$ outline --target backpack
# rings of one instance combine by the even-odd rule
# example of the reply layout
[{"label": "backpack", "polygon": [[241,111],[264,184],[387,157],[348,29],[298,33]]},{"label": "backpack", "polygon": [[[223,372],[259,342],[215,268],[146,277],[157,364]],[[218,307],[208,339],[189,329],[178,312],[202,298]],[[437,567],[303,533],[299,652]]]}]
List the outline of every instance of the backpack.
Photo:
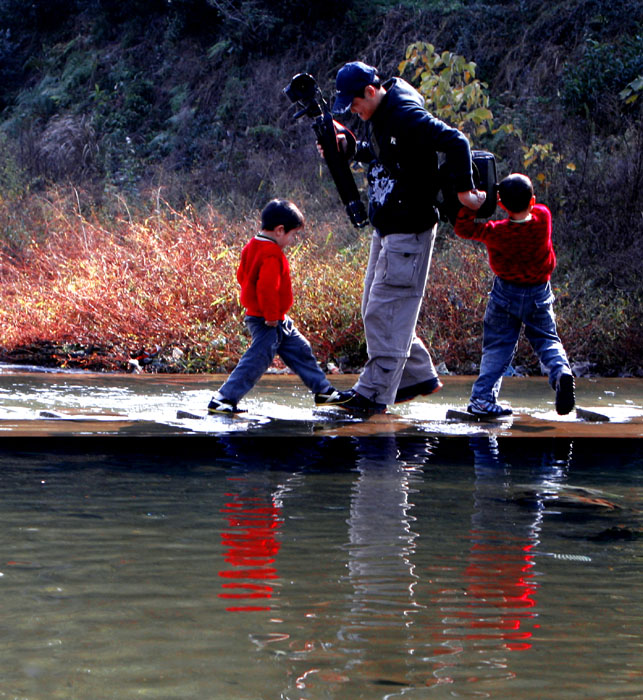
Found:
[{"label": "backpack", "polygon": [[[471,153],[473,168],[473,178],[475,188],[487,192],[486,201],[477,213],[477,218],[490,218],[496,210],[498,185],[495,156],[488,151],[474,150]],[[457,192],[453,184],[453,176],[445,162],[439,169],[439,180],[441,184],[441,189],[437,205],[439,210],[441,219],[454,224],[461,205],[457,197]]]}]

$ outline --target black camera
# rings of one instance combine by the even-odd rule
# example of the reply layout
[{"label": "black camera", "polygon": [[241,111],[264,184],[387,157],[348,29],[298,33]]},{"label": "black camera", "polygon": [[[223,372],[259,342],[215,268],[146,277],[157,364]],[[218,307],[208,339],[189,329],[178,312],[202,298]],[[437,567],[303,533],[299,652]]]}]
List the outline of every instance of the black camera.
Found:
[{"label": "black camera", "polygon": [[305,115],[314,120],[312,126],[324,154],[325,159],[347,213],[353,225],[358,228],[364,227],[368,221],[367,213],[361,199],[350,168],[348,156],[338,146],[337,133],[336,124],[328,107],[314,78],[305,72],[294,76],[283,92],[291,101],[300,107],[293,117],[296,120]]},{"label": "black camera", "polygon": [[300,73],[293,77],[288,86],[282,91],[292,102],[300,105],[301,109],[293,117],[295,120],[305,115],[313,119],[323,115],[324,107],[326,106],[317,83],[313,77],[306,73]]}]

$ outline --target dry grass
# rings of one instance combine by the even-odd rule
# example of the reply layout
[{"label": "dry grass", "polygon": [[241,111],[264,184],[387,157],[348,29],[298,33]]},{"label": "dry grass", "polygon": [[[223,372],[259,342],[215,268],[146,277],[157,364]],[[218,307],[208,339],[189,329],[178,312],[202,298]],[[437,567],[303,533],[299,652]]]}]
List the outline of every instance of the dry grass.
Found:
[{"label": "dry grass", "polygon": [[[190,207],[179,212],[156,200],[150,212],[132,214],[121,201],[124,217],[110,216],[107,224],[96,214],[82,215],[79,195],[74,190],[24,202],[24,220],[0,199],[0,217],[22,231],[19,246],[10,238],[0,254],[0,356],[42,363],[98,369],[128,369],[130,358],[146,353],[157,356],[156,371],[206,372],[231,371],[249,343],[238,298],[236,271],[241,249],[257,228],[256,220],[230,221],[211,208],[200,214]],[[301,331],[308,337],[322,366],[333,364],[347,371],[358,371],[367,358],[360,309],[363,277],[368,254],[368,233],[356,236],[343,216],[328,215],[328,221],[308,221],[309,236],[288,253],[292,270],[295,303],[291,313]],[[491,276],[482,246],[459,241],[445,229],[439,237],[417,330],[437,361],[456,373],[475,373],[480,359],[482,322]],[[604,374],[640,371],[640,325],[629,322],[638,315],[625,298],[608,303],[571,292],[567,277],[557,270],[555,278],[560,333],[572,362],[587,362]],[[538,374],[540,368],[532,350],[522,341],[515,362]]]},{"label": "dry grass", "polygon": [[[31,240],[17,253],[0,252],[0,331],[5,350],[50,343],[60,346],[108,348],[110,366],[126,366],[129,359],[144,349],[180,350],[177,370],[231,369],[245,348],[242,309],[239,305],[236,272],[241,248],[257,229],[253,222],[230,223],[211,211],[203,218],[189,208],[179,212],[164,206],[162,211],[140,220],[119,219],[108,227],[70,211],[72,202],[49,200],[42,210],[45,235]],[[333,355],[345,342],[349,333],[359,334],[359,299],[361,283],[359,253],[344,254],[314,241],[332,238],[329,225],[292,251],[291,257],[297,302],[292,314],[302,314],[301,326],[324,355]]]}]

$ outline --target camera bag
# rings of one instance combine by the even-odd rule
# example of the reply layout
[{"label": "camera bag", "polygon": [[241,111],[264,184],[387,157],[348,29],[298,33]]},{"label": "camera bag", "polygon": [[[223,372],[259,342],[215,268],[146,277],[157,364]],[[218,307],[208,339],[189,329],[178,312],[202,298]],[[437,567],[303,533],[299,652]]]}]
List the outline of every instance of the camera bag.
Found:
[{"label": "camera bag", "polygon": [[[476,214],[477,218],[490,218],[495,213],[497,202],[498,181],[495,156],[491,152],[480,150],[472,150],[471,155],[472,159],[474,187],[487,193],[486,201]],[[461,205],[458,199],[456,189],[453,183],[453,176],[445,162],[439,169],[439,177],[441,185],[441,190],[437,204],[442,220],[454,224]]]}]

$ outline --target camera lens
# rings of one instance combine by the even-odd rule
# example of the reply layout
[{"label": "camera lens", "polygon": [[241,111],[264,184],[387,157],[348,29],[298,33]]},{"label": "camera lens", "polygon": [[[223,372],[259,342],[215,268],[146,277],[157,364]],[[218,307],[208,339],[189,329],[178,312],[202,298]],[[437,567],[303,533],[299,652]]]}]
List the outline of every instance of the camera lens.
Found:
[{"label": "camera lens", "polygon": [[307,102],[314,99],[315,95],[316,83],[315,79],[307,73],[301,73],[293,77],[290,83],[283,91],[292,102],[302,101]]}]

